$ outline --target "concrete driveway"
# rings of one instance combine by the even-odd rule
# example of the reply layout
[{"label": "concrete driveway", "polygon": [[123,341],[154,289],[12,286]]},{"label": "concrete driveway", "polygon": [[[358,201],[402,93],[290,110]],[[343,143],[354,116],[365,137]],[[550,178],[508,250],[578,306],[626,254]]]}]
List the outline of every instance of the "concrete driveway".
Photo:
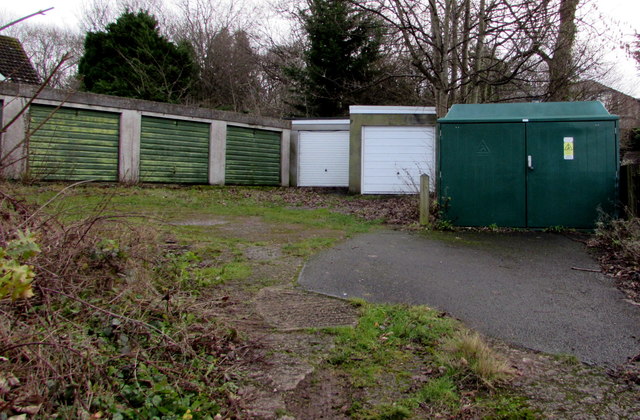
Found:
[{"label": "concrete driveway", "polygon": [[599,268],[582,243],[560,234],[525,232],[502,234],[473,232],[421,234],[391,231],[382,231],[358,236],[312,258],[303,269],[298,282],[305,289],[343,298],[358,297],[374,302],[422,304],[443,310],[485,334],[519,346],[550,353],[571,354],[588,363],[603,365],[617,365],[640,353],[640,308],[625,300],[625,296],[615,288],[612,280],[599,273],[589,272]]}]

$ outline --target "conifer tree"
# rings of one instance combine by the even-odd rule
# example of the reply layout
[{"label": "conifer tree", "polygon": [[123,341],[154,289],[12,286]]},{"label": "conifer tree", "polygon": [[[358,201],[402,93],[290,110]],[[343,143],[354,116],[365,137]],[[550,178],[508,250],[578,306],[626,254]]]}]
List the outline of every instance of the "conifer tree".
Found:
[{"label": "conifer tree", "polygon": [[159,33],[157,21],[153,16],[143,11],[136,13],[127,11],[118,18],[116,22],[109,24],[104,32],[88,32],[85,39],[85,52],[79,63],[78,73],[82,80],[82,89],[90,92],[165,102],[178,103],[188,94],[196,75],[196,66],[192,57],[192,51],[189,45],[185,43],[177,45],[169,41]]},{"label": "conifer tree", "polygon": [[377,66],[381,58],[380,48],[383,36],[382,26],[375,18],[363,11],[355,10],[348,0],[309,0],[308,9],[301,12],[302,26],[307,38],[307,47],[303,56],[303,65],[296,67],[288,67],[287,72],[293,81],[294,105],[300,115],[319,117],[347,116],[349,105],[357,104],[366,93],[367,88],[379,73]]}]

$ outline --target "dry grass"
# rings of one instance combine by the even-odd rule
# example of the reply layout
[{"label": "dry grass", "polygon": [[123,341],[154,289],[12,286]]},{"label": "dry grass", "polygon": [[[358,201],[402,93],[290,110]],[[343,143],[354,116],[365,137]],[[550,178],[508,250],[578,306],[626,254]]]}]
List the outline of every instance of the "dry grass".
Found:
[{"label": "dry grass", "polygon": [[508,362],[493,351],[480,335],[476,332],[468,330],[462,330],[456,333],[443,344],[443,349],[450,364],[461,371],[461,373],[471,379],[487,386],[492,389],[495,384],[507,379],[514,373]]}]

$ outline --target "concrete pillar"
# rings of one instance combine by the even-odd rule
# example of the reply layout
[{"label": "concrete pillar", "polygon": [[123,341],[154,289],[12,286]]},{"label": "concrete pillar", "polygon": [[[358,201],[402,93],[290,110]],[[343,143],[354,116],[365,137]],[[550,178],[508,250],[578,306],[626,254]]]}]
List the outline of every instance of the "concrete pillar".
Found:
[{"label": "concrete pillar", "polygon": [[292,130],[290,137],[290,157],[289,161],[290,167],[289,172],[290,180],[290,186],[294,187],[298,187],[298,179],[299,139],[299,130]]},{"label": "concrete pillar", "polygon": [[290,182],[290,150],[291,134],[291,130],[286,129],[282,131],[281,138],[281,186],[289,187]]},{"label": "concrete pillar", "polygon": [[[28,113],[25,107],[28,99],[20,97],[10,97],[4,96],[0,98],[3,102],[2,113],[2,126],[6,131],[0,135],[0,168],[4,177],[11,179],[18,179],[26,175],[28,168],[28,149],[26,140],[26,136],[28,127]],[[16,120],[9,126],[6,126],[17,116]]]},{"label": "concrete pillar", "polygon": [[213,121],[210,126],[209,168],[209,184],[214,185],[224,185],[225,183],[226,142],[227,132],[227,125],[225,121]]},{"label": "concrete pillar", "polygon": [[141,112],[133,110],[123,110],[120,117],[119,150],[119,181],[125,183],[139,183],[140,153],[141,123]]}]

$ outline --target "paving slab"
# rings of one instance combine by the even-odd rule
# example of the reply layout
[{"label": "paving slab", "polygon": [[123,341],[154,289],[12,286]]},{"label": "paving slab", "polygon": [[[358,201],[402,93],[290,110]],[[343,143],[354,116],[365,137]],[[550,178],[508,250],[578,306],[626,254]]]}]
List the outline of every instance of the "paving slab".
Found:
[{"label": "paving slab", "polygon": [[300,274],[299,283],[304,289],[342,298],[362,298],[372,302],[423,304],[445,311],[480,332],[518,346],[555,354],[572,354],[587,364],[618,365],[640,353],[640,308],[629,301],[615,286],[612,279],[591,270],[599,270],[598,265],[583,244],[567,235],[537,232],[494,233],[464,232],[423,234],[395,231],[382,231],[357,236],[311,258]]},{"label": "paving slab", "polygon": [[269,324],[281,331],[293,331],[302,329],[341,326],[354,326],[357,321],[357,310],[349,303],[340,299],[333,299],[322,295],[281,287],[269,287],[261,289],[255,300],[257,311],[265,320]]}]

